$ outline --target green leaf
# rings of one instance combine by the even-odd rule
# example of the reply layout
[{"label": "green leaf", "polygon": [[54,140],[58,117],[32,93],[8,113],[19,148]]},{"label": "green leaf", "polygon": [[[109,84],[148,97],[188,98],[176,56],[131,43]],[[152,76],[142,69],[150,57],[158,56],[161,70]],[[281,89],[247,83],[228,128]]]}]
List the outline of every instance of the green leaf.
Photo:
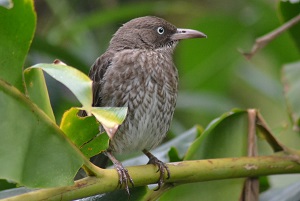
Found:
[{"label": "green leaf", "polygon": [[266,191],[271,188],[271,185],[269,180],[267,176],[261,176],[260,178],[259,176],[259,181],[260,187],[259,185],[260,191],[261,192],[262,192]]},{"label": "green leaf", "polygon": [[[300,14],[300,1],[292,3],[291,1],[279,1],[279,11],[281,15],[283,23],[288,21],[294,17]],[[300,50],[300,39],[299,35],[300,31],[300,24],[299,22],[296,24],[288,30],[295,42],[299,50]]]},{"label": "green leaf", "polygon": [[92,82],[87,75],[72,67],[60,64],[37,64],[25,70],[29,71],[33,68],[40,68],[46,72],[52,77],[63,84],[69,89],[72,91],[72,92],[77,98],[82,105],[83,109],[90,113],[92,102]]},{"label": "green leaf", "polygon": [[199,200],[199,197],[201,197],[201,201],[233,200],[238,201],[242,191],[243,187],[244,179],[227,179],[229,180],[217,181],[211,181],[198,183],[186,184],[178,186],[170,190],[161,196],[159,200],[162,201],[166,201],[173,200],[171,201],[193,200]]},{"label": "green leaf", "polygon": [[286,99],[289,112],[289,114],[292,120],[295,127],[299,129],[300,123],[300,98],[299,94],[300,90],[300,62],[296,62],[294,63],[286,64],[283,69],[282,73],[284,88],[284,94]]},{"label": "green leaf", "polygon": [[77,108],[71,108],[71,109],[65,112],[62,118],[61,125],[60,123],[60,128],[77,147],[79,147],[89,141],[96,136],[99,132],[99,124],[93,116],[80,117],[76,115],[79,111],[79,109]]},{"label": "green leaf", "polygon": [[114,135],[119,125],[125,120],[127,112],[127,107],[93,107],[91,111],[91,112],[102,125],[111,139]]},{"label": "green leaf", "polygon": [[91,157],[100,153],[107,149],[109,145],[109,138],[112,139],[119,126],[125,120],[127,112],[127,107],[92,107],[91,112],[95,117],[102,125],[107,132],[99,134],[99,123],[98,125],[93,117],[78,117],[77,114],[79,110],[74,108],[66,112],[63,117],[61,125],[61,128],[67,135],[87,157]]},{"label": "green leaf", "polygon": [[24,76],[26,87],[26,94],[38,107],[44,111],[53,122],[55,122],[55,118],[53,112],[50,101],[48,91],[45,80],[44,76],[41,69],[34,69],[32,70],[28,70],[24,72]]},{"label": "green leaf", "polygon": [[1,179],[0,180],[0,191],[12,188],[15,188],[16,186],[16,184],[14,183],[8,182],[7,180]]},{"label": "green leaf", "polygon": [[210,123],[203,132],[198,139],[196,139],[189,149],[184,159],[187,160],[204,159],[226,157],[236,157],[245,156],[247,152],[247,135],[248,131],[247,124],[247,112],[244,110],[234,110],[224,114]]},{"label": "green leaf", "polygon": [[89,158],[98,154],[108,149],[109,145],[109,137],[105,132],[98,135],[91,141],[81,146],[80,149],[85,156],[89,157]]},{"label": "green leaf", "polygon": [[64,186],[73,184],[73,179],[76,173],[83,163],[84,157],[76,147],[67,139],[59,128],[40,109],[14,87],[0,80],[0,131],[0,178],[11,180],[31,188],[43,187]]},{"label": "green leaf", "polygon": [[174,147],[171,147],[168,153],[169,158],[170,162],[175,162],[182,161],[182,160],[179,156],[178,150]]},{"label": "green leaf", "polygon": [[97,135],[99,132],[99,124],[96,120],[94,116],[81,117],[77,116],[79,109],[77,108],[72,108],[65,112],[62,119],[60,127],[61,129],[76,146],[82,151],[84,155],[90,158],[91,157],[98,154],[103,151],[107,149],[109,145],[109,140],[108,135],[104,133]]},{"label": "green leaf", "polygon": [[109,138],[107,134],[103,133],[99,134],[99,125],[96,121],[95,116],[105,129],[109,131],[112,129],[115,132],[119,125],[123,122],[126,116],[127,111],[126,107],[119,108],[115,107],[104,107],[100,108],[94,107],[90,110],[95,117],[78,117],[77,114],[79,110],[78,108],[72,108],[64,113],[60,127],[64,132],[70,139],[87,157],[91,157],[100,153],[107,149],[109,145]]},{"label": "green leaf", "polygon": [[[193,143],[189,148],[184,159],[186,160],[207,159],[229,157],[235,157],[246,156],[247,151],[248,113],[243,110],[234,110],[224,114],[220,117],[212,121],[198,138]],[[197,200],[201,194],[201,199],[206,201],[223,200],[238,200],[242,192],[243,186],[245,179],[229,179],[231,180],[213,181],[190,184],[187,184],[175,187],[163,195],[160,200],[184,200],[187,196],[191,200]],[[216,188],[219,191],[216,193]]]},{"label": "green leaf", "polygon": [[33,1],[29,0],[21,1],[14,1],[14,5],[12,9],[7,9],[0,6],[0,25],[1,29],[0,34],[0,39],[1,43],[0,48],[0,78],[8,82],[16,87],[23,92],[24,88],[22,79],[24,62],[32,40],[34,34],[36,23],[36,18],[33,5]]},{"label": "green leaf", "polygon": [[118,125],[122,124],[122,123],[126,117],[127,111],[127,107],[93,107],[91,111],[94,116],[103,124],[110,128],[112,128],[116,125]]},{"label": "green leaf", "polygon": [[45,71],[51,76],[57,80],[62,83],[73,92],[73,93],[81,103],[83,106],[81,109],[85,110],[88,114],[88,115],[93,114],[96,118],[102,125],[111,139],[113,137],[119,126],[124,120],[126,116],[127,112],[127,108],[105,107],[107,108],[92,107],[92,81],[84,74],[78,70],[72,67],[61,64],[38,64],[26,69],[26,73],[31,70],[35,68],[40,68]]}]

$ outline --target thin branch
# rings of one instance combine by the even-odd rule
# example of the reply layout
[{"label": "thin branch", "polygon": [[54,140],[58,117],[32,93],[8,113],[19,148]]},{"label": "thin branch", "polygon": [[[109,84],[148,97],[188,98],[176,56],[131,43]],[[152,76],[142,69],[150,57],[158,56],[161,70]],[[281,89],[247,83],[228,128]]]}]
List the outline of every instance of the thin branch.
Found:
[{"label": "thin branch", "polygon": [[262,133],[262,134],[265,138],[268,143],[272,148],[274,152],[286,151],[287,149],[287,147],[282,144],[276,139],[272,133],[271,129],[270,129],[260,113],[258,111],[257,114],[256,121],[257,127]]},{"label": "thin branch", "polygon": [[[281,152],[268,156],[248,157],[232,158],[214,159],[191,161],[186,161],[167,164],[172,177],[166,180],[168,186],[194,182],[199,182],[224,179],[250,177],[256,177],[266,175],[277,174],[300,173],[300,163],[295,162],[294,158],[287,155],[283,152]],[[116,190],[118,187],[118,173],[113,169],[102,170],[101,178],[93,177],[89,177],[76,181],[73,186],[44,189],[39,190],[13,197],[7,198],[5,200],[14,201],[24,201],[28,200],[32,201],[41,200],[71,200]],[[156,167],[152,165],[146,165],[142,166],[136,166],[127,168],[134,182],[136,187],[156,183],[159,178],[159,174]],[[300,151],[296,151],[297,155],[300,155]]]},{"label": "thin branch", "polygon": [[257,147],[256,130],[256,126],[257,110],[255,109],[249,109],[247,110],[248,114],[248,155],[249,157],[253,156],[257,156]]},{"label": "thin branch", "polygon": [[[257,115],[258,111],[255,109],[249,109],[247,110],[248,114],[248,156],[250,157],[254,157],[258,155],[257,152],[257,146],[256,127],[256,123]],[[259,182],[258,177],[250,177],[248,178],[247,178],[244,184],[243,194],[242,195],[240,199],[240,201],[257,201],[259,197]]]},{"label": "thin branch", "polygon": [[290,20],[285,23],[281,26],[267,34],[256,39],[255,43],[252,48],[251,52],[247,53],[248,52],[242,52],[243,55],[249,60],[254,56],[257,51],[261,49],[265,46],[271,41],[277,37],[282,33],[293,26],[299,22],[300,22],[300,14]]}]

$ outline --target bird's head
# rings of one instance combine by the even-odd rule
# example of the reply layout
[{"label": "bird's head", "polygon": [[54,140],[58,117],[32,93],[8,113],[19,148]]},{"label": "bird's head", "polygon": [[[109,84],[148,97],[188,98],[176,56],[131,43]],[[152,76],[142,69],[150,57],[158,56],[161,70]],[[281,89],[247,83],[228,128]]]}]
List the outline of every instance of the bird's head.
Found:
[{"label": "bird's head", "polygon": [[206,37],[206,35],[198,31],[190,29],[181,29],[177,28],[173,25],[165,20],[157,17],[149,16],[144,17],[136,18],[126,23],[121,27],[118,30],[114,35],[110,43],[110,48],[113,48],[114,50],[135,49],[155,49],[164,48],[172,50],[174,49],[179,40],[193,38],[201,38]]}]

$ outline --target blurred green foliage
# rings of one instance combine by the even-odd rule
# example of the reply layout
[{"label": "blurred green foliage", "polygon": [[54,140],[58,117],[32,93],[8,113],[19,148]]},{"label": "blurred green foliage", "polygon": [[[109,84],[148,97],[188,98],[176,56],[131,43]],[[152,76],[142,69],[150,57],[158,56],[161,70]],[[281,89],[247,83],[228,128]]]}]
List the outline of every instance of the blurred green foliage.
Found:
[{"label": "blurred green foliage", "polygon": [[[276,4],[272,1],[228,1],[224,2],[216,1],[161,1],[75,1],[41,0],[35,2],[38,19],[37,30],[27,61],[26,66],[42,62],[51,62],[55,59],[60,59],[69,65],[74,66],[87,73],[94,60],[105,51],[111,37],[121,24],[135,17],[146,15],[154,15],[162,17],[179,27],[195,28],[209,35],[207,39],[184,41],[179,45],[174,55],[180,76],[180,90],[176,112],[171,130],[172,134],[177,135],[196,124],[206,125],[213,119],[223,113],[235,107],[246,108],[259,108],[271,126],[281,130],[283,125],[289,124],[286,111],[280,80],[280,71],[283,64],[298,60],[299,52],[288,34],[284,34],[275,40],[262,50],[250,61],[246,61],[238,51],[238,49],[249,50],[256,38],[274,29],[280,25],[276,12]],[[48,78],[49,89],[56,118],[59,122],[64,111],[78,103],[72,95],[63,87]]]},{"label": "blurred green foliage", "polygon": [[[87,73],[94,60],[105,51],[111,37],[121,24],[135,17],[146,15],[153,15],[162,17],[179,27],[198,29],[208,35],[207,39],[185,41],[179,44],[174,56],[180,75],[180,89],[176,111],[168,140],[180,134],[196,124],[202,125],[204,127],[213,119],[234,108],[258,108],[267,121],[278,138],[289,147],[300,147],[299,134],[292,131],[292,125],[289,118],[283,93],[283,86],[281,82],[281,70],[283,65],[299,60],[299,50],[293,38],[286,32],[257,53],[251,61],[245,60],[238,50],[249,51],[256,38],[276,28],[284,21],[290,18],[283,11],[283,18],[277,11],[277,4],[270,0],[235,1],[231,0],[223,1],[212,0],[200,1],[193,0],[187,1],[142,1],[132,0],[90,1],[68,0],[64,1],[54,0],[40,0],[34,2],[37,13],[37,30],[24,67],[31,66],[37,63],[50,63],[58,59]],[[64,112],[71,107],[80,105],[70,91],[50,77],[46,77],[50,98],[56,119],[59,123]],[[272,184],[288,183],[281,178],[271,177]],[[263,154],[271,152],[263,146],[260,146]],[[280,12],[285,5],[281,3]],[[22,61],[21,57],[18,61]]]},{"label": "blurred green foliage", "polygon": [[[0,22],[0,31],[1,29],[0,39],[1,43],[0,48],[0,53],[1,57],[0,62],[0,72],[1,78],[10,83],[20,90],[20,91],[24,92],[24,87],[22,81],[22,76],[23,72],[22,67],[23,65],[32,40],[36,25],[36,17],[33,8],[33,2],[28,1],[17,4],[14,7],[14,9],[10,9],[12,6],[11,2],[2,0],[0,3],[0,11],[1,15]],[[23,33],[22,35],[18,35],[18,33]]]}]

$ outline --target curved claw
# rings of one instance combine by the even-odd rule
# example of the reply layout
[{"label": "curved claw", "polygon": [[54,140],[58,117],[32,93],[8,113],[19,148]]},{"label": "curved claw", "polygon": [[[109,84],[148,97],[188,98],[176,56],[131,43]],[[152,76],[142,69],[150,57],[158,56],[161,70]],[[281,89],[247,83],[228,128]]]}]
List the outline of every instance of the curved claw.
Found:
[{"label": "curved claw", "polygon": [[171,178],[170,177],[170,172],[168,167],[161,161],[156,158],[154,159],[150,159],[148,163],[149,164],[153,164],[157,166],[158,168],[157,172],[160,172],[160,177],[159,179],[157,189],[156,187],[155,191],[159,190],[164,182],[165,169],[167,173],[167,179]]},{"label": "curved claw", "polygon": [[157,172],[161,173],[160,174],[160,176],[158,182],[158,186],[155,190],[155,191],[159,190],[164,182],[164,176],[166,171],[167,173],[167,179],[171,178],[170,177],[170,172],[168,166],[164,163],[158,159],[148,151],[147,150],[143,150],[144,154],[146,154],[149,159],[149,160],[148,164],[152,164],[157,166],[158,168]]},{"label": "curved claw", "polygon": [[134,187],[134,183],[128,172],[129,171],[125,168],[124,167],[121,162],[118,161],[111,153],[107,151],[105,154],[106,154],[113,163],[116,170],[118,174],[119,178],[119,184],[120,188],[124,185],[126,191],[129,196],[130,196],[129,185],[130,182],[133,188]]},{"label": "curved claw", "polygon": [[127,169],[123,167],[122,163],[118,162],[114,164],[115,168],[116,169],[119,176],[119,185],[121,188],[124,184],[125,188],[125,189],[128,195],[130,195],[129,187],[129,183],[131,183],[132,187],[134,187],[134,183],[132,179],[129,174]]}]

